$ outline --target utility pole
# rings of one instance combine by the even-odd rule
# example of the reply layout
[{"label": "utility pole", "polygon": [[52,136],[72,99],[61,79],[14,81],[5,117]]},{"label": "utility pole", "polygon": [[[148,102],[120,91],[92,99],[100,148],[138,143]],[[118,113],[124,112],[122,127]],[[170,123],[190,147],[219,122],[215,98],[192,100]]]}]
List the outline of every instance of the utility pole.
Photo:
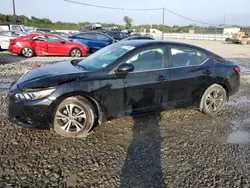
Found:
[{"label": "utility pole", "polygon": [[16,24],[16,17],[15,4],[15,0],[13,0],[13,24]]},{"label": "utility pole", "polygon": [[225,13],[224,16],[224,27],[226,27],[226,14],[228,13]]},{"label": "utility pole", "polygon": [[162,40],[164,40],[164,24],[165,14],[164,16],[165,12],[165,8],[163,6],[163,11],[162,24]]}]

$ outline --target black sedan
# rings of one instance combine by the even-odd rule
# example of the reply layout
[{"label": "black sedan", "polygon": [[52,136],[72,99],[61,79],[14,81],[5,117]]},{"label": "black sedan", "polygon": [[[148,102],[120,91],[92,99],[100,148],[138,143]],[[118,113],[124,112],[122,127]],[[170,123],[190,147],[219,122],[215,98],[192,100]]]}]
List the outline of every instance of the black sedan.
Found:
[{"label": "black sedan", "polygon": [[190,45],[181,43],[147,40],[137,41],[126,41],[113,44],[99,51],[83,60],[77,60],[57,62],[51,63],[35,69],[26,73],[11,86],[9,93],[9,117],[11,121],[24,127],[37,127],[52,126],[55,131],[60,134],[67,137],[78,137],[86,135],[91,129],[96,122],[103,123],[107,118],[146,113],[150,113],[167,109],[177,108],[190,106],[197,107],[206,114],[214,114],[221,110],[230,96],[239,90],[240,82],[240,69],[235,63],[228,61],[217,55],[204,49]]}]

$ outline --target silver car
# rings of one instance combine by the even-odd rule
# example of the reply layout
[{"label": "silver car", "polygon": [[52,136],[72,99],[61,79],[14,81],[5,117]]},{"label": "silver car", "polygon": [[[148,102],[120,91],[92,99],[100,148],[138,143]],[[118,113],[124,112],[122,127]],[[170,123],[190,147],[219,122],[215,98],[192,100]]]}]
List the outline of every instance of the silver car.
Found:
[{"label": "silver car", "polygon": [[0,31],[0,49],[6,50],[7,49],[8,49],[10,43],[10,39],[12,39],[27,35],[27,33],[19,31]]}]

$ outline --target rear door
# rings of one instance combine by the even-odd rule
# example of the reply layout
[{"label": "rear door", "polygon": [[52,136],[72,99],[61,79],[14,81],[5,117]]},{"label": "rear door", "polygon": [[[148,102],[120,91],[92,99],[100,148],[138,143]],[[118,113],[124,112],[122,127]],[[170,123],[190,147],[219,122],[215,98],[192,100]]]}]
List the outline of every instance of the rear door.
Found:
[{"label": "rear door", "polygon": [[198,103],[202,94],[208,86],[211,81],[213,74],[211,67],[211,64],[207,55],[201,51],[194,48],[179,46],[170,46],[171,67],[170,70],[170,81],[171,81],[169,97],[169,107],[181,107],[194,105]]},{"label": "rear door", "polygon": [[96,51],[97,46],[96,41],[96,34],[94,33],[82,33],[77,35],[73,38],[73,42],[79,42],[86,45],[87,46],[88,46],[91,51],[92,52]]},{"label": "rear door", "polygon": [[61,42],[63,41],[58,37],[54,36],[47,36],[46,39],[47,37],[48,53],[50,55],[68,55],[68,48],[65,42]]},{"label": "rear door", "polygon": [[167,108],[168,100],[169,88],[170,84],[169,80],[170,74],[169,76],[168,62],[168,51],[166,47],[160,46],[156,46],[154,47],[147,48],[139,51],[127,60],[125,63],[133,64],[135,68],[133,72],[129,73],[124,79],[125,91],[125,98],[126,110],[127,114],[134,114],[138,113],[151,112],[161,110]]}]

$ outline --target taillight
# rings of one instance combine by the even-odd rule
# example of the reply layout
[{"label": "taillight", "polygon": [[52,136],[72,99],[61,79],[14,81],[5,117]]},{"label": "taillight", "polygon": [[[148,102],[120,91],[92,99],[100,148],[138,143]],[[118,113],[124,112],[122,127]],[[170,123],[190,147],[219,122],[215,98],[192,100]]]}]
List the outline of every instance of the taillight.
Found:
[{"label": "taillight", "polygon": [[241,71],[240,67],[237,67],[233,69],[235,70],[235,71],[239,73],[241,72]]}]

